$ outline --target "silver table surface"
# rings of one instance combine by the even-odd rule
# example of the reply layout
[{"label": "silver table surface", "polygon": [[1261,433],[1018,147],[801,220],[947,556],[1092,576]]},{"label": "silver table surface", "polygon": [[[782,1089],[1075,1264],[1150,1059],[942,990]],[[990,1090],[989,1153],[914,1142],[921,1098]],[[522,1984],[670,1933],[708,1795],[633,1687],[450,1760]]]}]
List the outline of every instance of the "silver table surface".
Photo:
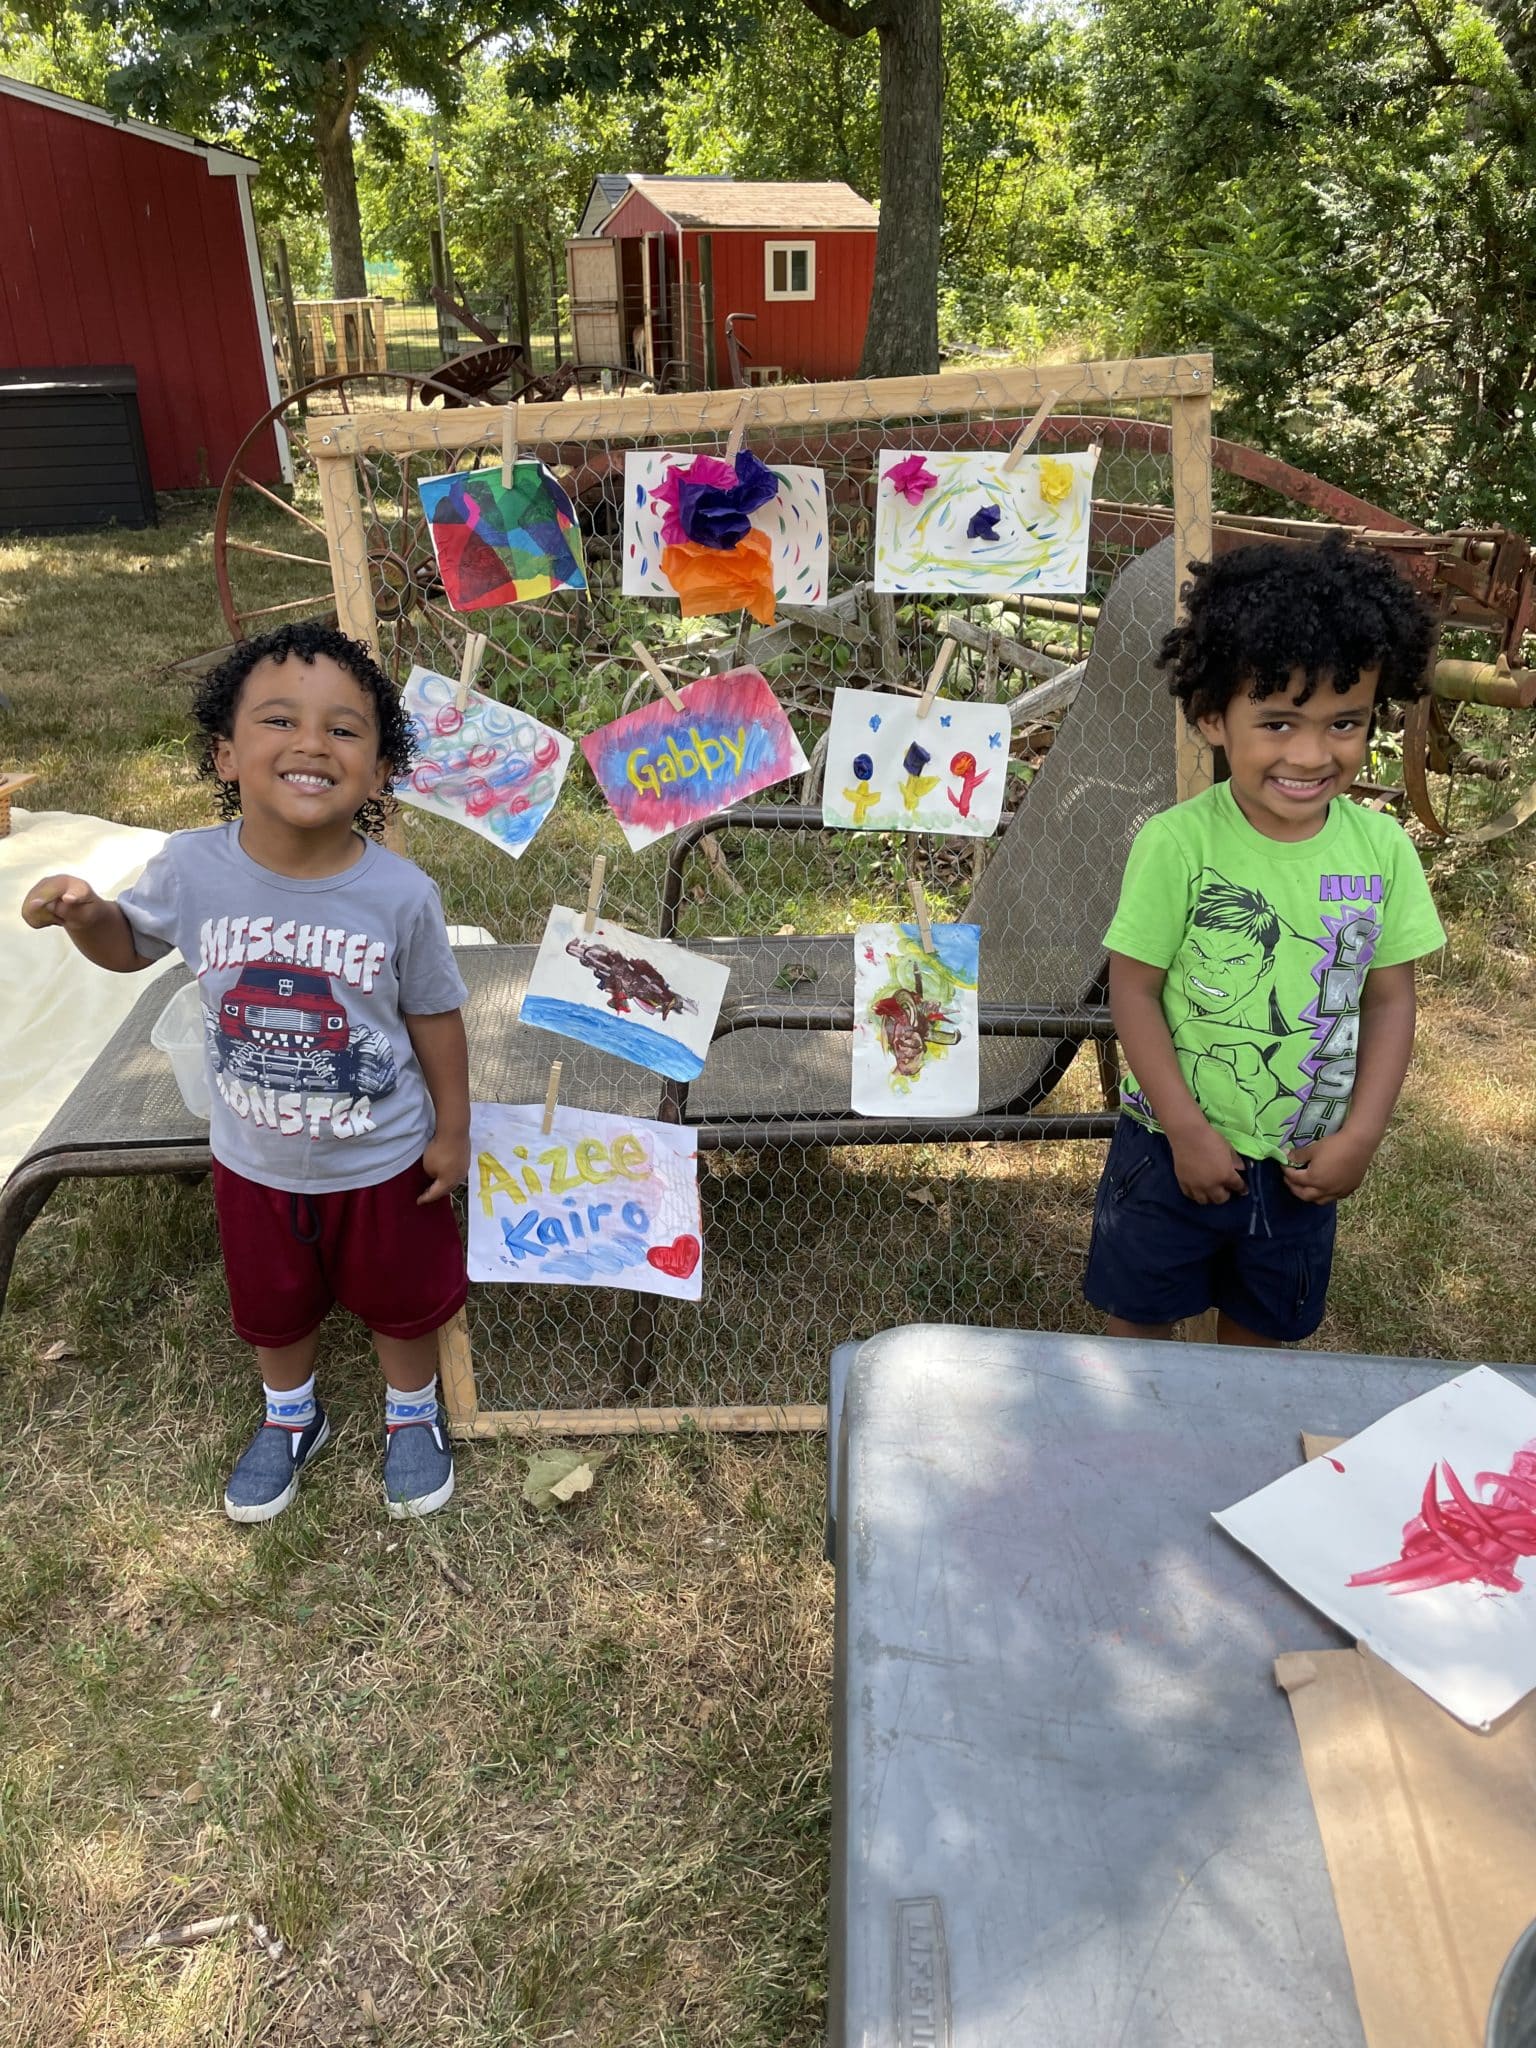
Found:
[{"label": "silver table surface", "polygon": [[1297,1463],[1301,1429],[1347,1435],[1465,1366],[1378,1357],[1155,1344],[925,1326],[839,1348],[833,1372],[837,1581],[829,2048],[1363,2048],[1361,2028],[1289,1707],[1271,1677],[1276,1654],[1348,1641],[1222,1533],[1209,1516]]}]

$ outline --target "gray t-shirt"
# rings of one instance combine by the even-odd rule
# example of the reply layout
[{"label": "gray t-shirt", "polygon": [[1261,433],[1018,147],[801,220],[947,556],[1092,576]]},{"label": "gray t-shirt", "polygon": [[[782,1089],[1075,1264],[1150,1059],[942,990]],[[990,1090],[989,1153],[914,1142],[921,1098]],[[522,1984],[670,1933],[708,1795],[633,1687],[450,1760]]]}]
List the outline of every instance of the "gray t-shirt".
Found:
[{"label": "gray t-shirt", "polygon": [[377,1185],[419,1161],[433,1128],[434,1112],[402,1018],[458,1010],[467,993],[450,948],[437,889],[414,865],[369,840],[354,867],[324,878],[292,878],[259,866],[242,850],[237,822],[172,835],[136,884],[117,899],[146,959],[178,950],[199,980],[211,1087],[211,1146],[215,1159],[248,1179],[281,1190],[321,1193]]}]

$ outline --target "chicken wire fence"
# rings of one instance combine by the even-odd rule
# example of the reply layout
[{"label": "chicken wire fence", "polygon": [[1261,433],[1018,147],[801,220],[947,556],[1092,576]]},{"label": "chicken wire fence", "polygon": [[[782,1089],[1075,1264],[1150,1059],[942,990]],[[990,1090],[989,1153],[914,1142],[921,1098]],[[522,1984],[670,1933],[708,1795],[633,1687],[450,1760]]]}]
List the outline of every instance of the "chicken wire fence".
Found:
[{"label": "chicken wire fence", "polygon": [[[694,1305],[599,1288],[477,1284],[467,1312],[473,1386],[459,1372],[454,1419],[604,1414],[639,1427],[682,1412],[755,1421],[813,1420],[833,1344],[914,1320],[1067,1330],[1089,1326],[1078,1289],[1115,1072],[1102,1027],[1102,937],[1134,829],[1197,777],[1152,658],[1173,617],[1182,564],[1209,549],[1209,361],[1187,358],[812,387],[518,407],[517,450],[551,467],[577,506],[589,589],[462,615],[447,608],[416,488],[422,478],[501,462],[505,415],[499,407],[315,421],[311,438],[340,624],[370,641],[400,684],[416,663],[457,677],[469,629],[489,636],[476,687],[578,738],[646,698],[655,687],[630,650],[640,637],[675,683],[749,664],[766,673],[801,739],[810,771],[696,834],[633,853],[579,759],[549,819],[518,860],[456,825],[403,806],[403,848],[438,884],[470,986],[471,1091],[479,1101],[542,1102],[551,1059],[561,1057],[563,1103],[681,1122],[697,1128],[705,1252],[702,1302]],[[879,450],[988,450],[1010,445],[1047,395],[1040,449],[1098,448],[1088,589],[1082,598],[886,598],[870,590]],[[621,595],[624,454],[634,448],[721,451],[734,424],[762,461],[825,471],[830,553],[826,608],[781,608],[771,627],[736,618],[680,619],[675,605]],[[982,1031],[980,1115],[931,1124],[854,1117],[849,1107],[854,927],[912,914],[908,883],[916,875],[935,920],[965,916],[981,925],[981,1008],[1013,1015],[1009,1033]],[[855,685],[918,695],[946,636],[958,642],[943,694],[1008,703],[1011,735],[1004,823],[994,840],[821,830],[817,810],[833,690]],[[517,1021],[517,1006],[552,904],[584,905],[596,853],[607,856],[603,916],[699,949],[730,966],[725,1012],[702,1076],[688,1088]]]}]

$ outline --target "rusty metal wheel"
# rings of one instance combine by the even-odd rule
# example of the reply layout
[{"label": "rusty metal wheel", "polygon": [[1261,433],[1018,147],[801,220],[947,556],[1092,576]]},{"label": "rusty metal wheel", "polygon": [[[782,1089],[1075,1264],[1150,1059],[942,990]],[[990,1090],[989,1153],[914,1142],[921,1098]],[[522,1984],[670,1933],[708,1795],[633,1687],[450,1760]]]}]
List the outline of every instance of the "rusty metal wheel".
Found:
[{"label": "rusty metal wheel", "polygon": [[1431,695],[1409,706],[1403,724],[1403,778],[1415,816],[1434,836],[1477,845],[1507,835],[1536,814],[1536,722],[1530,709],[1454,701]]},{"label": "rusty metal wheel", "polygon": [[[332,576],[310,436],[316,425],[341,414],[414,410],[435,394],[432,379],[393,373],[330,376],[292,393],[253,424],[235,454],[221,489],[214,522],[214,564],[221,605],[232,637],[239,640],[288,620],[334,614]],[[403,630],[412,614],[441,600],[434,559],[413,489],[413,461],[424,474],[443,466],[441,458],[382,457],[360,463],[360,477],[369,519],[369,543],[380,622]],[[255,452],[269,447],[274,429],[285,436],[294,473],[290,484],[270,486],[253,475]]]}]

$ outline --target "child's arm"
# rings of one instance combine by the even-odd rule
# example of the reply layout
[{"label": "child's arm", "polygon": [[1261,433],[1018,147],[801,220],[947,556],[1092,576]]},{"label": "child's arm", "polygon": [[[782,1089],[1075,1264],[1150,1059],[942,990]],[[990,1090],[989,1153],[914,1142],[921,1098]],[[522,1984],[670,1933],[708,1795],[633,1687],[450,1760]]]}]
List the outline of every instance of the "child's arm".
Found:
[{"label": "child's arm", "polygon": [[1243,1161],[1204,1117],[1185,1081],[1161,1004],[1165,970],[1112,951],[1109,956],[1109,1000],[1116,1032],[1132,1072],[1170,1143],[1178,1185],[1188,1198],[1200,1204],[1221,1204],[1246,1192]]},{"label": "child's arm", "polygon": [[1284,1175],[1292,1192],[1303,1201],[1332,1202],[1353,1193],[1361,1184],[1386,1131],[1409,1065],[1416,1026],[1415,966],[1412,960],[1368,971],[1361,996],[1359,1041],[1354,1084],[1346,1120],[1338,1132],[1294,1149]]},{"label": "child's arm", "polygon": [[423,1162],[432,1183],[419,1198],[419,1205],[439,1200],[467,1179],[469,1164],[469,1086],[466,1033],[460,1009],[428,1015],[407,1015],[403,1019],[435,1110],[435,1131],[423,1154]]},{"label": "child's arm", "polygon": [[138,953],[129,921],[117,902],[99,897],[87,881],[68,875],[51,875],[34,885],[23,902],[22,918],[33,929],[62,926],[77,949],[98,967],[121,973],[140,971],[155,963]]}]

